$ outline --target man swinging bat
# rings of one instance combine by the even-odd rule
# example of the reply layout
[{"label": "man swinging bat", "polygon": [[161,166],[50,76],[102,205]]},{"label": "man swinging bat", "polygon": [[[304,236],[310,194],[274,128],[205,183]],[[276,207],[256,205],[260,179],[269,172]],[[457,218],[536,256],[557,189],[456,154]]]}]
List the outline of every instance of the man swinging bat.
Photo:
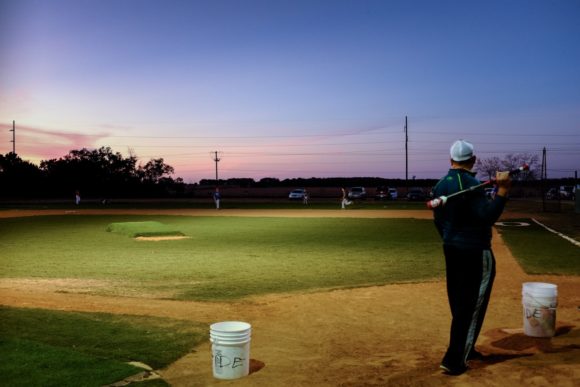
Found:
[{"label": "man swinging bat", "polygon": [[448,173],[433,188],[432,196],[442,201],[432,203],[435,225],[442,239],[446,266],[447,293],[452,316],[449,345],[440,365],[446,374],[457,375],[464,373],[467,369],[467,361],[483,357],[474,347],[484,319],[495,275],[495,259],[491,250],[492,226],[500,216],[505,206],[511,183],[510,172],[498,172],[495,180],[499,190],[493,200],[489,200],[472,170],[476,160],[471,143],[459,139],[450,147],[451,167]]}]

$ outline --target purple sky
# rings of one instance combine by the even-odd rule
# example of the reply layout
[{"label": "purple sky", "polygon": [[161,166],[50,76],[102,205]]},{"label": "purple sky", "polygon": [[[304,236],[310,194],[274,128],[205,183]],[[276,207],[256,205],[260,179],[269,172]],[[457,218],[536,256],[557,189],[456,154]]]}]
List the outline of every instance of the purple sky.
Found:
[{"label": "purple sky", "polygon": [[404,117],[409,116],[409,176],[438,178],[448,167],[448,148],[457,137],[473,141],[479,157],[503,156],[508,153],[531,152],[541,157],[542,147],[548,148],[548,177],[571,177],[580,166],[580,0],[443,1],[237,0],[187,1],[113,0],[0,0],[0,154],[12,151],[12,120],[17,124],[16,152],[25,160],[36,161],[64,156],[69,150],[107,146],[126,155],[131,151],[145,163],[151,158],[163,157],[187,183],[216,176],[211,152],[220,151],[220,178],[371,176],[405,178]]}]

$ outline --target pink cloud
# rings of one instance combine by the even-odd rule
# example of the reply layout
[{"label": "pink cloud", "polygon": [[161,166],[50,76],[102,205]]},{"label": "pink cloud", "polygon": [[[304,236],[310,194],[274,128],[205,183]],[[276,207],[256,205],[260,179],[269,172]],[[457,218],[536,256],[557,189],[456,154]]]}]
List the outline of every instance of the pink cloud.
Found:
[{"label": "pink cloud", "polygon": [[[89,135],[58,131],[28,126],[16,125],[16,153],[23,159],[35,162],[61,157],[67,154],[72,150],[86,148],[97,148],[98,141],[109,136],[109,134],[103,133]],[[0,123],[0,131],[4,133],[8,131],[12,130],[12,124],[4,124]],[[5,153],[12,151],[12,142],[5,147]],[[10,142],[12,134],[10,132]]]}]

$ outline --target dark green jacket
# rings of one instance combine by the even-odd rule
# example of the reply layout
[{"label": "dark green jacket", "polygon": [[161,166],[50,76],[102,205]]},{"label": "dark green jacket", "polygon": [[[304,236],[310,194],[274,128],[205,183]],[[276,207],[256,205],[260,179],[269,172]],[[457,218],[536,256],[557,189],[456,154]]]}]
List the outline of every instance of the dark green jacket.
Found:
[{"label": "dark green jacket", "polygon": [[[445,204],[434,209],[434,218],[435,224],[444,244],[462,248],[490,249],[492,233],[491,228],[500,216],[505,206],[507,199],[496,195],[493,201],[487,198],[483,187],[451,198]],[[454,193],[482,183],[474,177],[475,174],[463,169],[450,169],[447,175],[440,180],[433,189],[433,197],[447,196]]]}]

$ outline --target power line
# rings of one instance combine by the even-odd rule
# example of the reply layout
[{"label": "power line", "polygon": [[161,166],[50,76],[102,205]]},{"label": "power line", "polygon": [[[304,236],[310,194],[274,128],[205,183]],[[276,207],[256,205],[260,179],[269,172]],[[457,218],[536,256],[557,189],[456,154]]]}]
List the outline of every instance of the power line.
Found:
[{"label": "power line", "polygon": [[[510,134],[503,132],[490,132],[480,133],[458,132],[436,131],[417,131],[414,133],[427,134],[450,134],[464,136],[489,136],[512,137],[521,137],[522,135],[521,133],[517,134]],[[550,133],[544,134],[535,134],[525,133],[525,137],[580,137],[580,134],[554,134]]]},{"label": "power line", "polygon": [[[120,135],[98,134],[86,134],[71,132],[46,132],[45,135],[62,136],[73,135],[79,137],[119,138],[159,139],[215,139],[219,140],[228,139],[232,139],[236,140],[243,139],[279,138],[308,138],[323,137],[321,138],[332,137],[359,136],[366,135],[377,135],[385,131],[386,127],[377,127],[379,128],[361,129],[355,131],[345,132],[311,134],[291,135],[274,135],[270,134],[262,135],[226,136],[161,136],[139,135]],[[27,129],[21,129],[25,131]]]},{"label": "power line", "polygon": [[[292,134],[275,135],[271,134],[258,135],[214,136],[181,136],[125,135],[89,134],[60,132],[58,133],[47,131],[46,135],[61,136],[72,135],[82,137],[126,138],[153,139],[215,139],[219,140],[230,139],[234,140],[245,139],[276,138],[305,138],[358,136],[377,135],[385,132],[395,135],[398,131],[391,125],[372,128],[365,128],[344,132],[305,134],[296,135]],[[434,131],[417,130],[413,133],[423,134],[471,136],[484,137],[490,136],[499,137],[521,137],[521,134],[511,134],[504,132],[495,132],[471,133],[463,131]],[[526,133],[525,137],[580,137],[580,134],[558,134],[550,132],[545,134],[538,134]],[[22,131],[26,132],[28,128],[21,128]]]}]

